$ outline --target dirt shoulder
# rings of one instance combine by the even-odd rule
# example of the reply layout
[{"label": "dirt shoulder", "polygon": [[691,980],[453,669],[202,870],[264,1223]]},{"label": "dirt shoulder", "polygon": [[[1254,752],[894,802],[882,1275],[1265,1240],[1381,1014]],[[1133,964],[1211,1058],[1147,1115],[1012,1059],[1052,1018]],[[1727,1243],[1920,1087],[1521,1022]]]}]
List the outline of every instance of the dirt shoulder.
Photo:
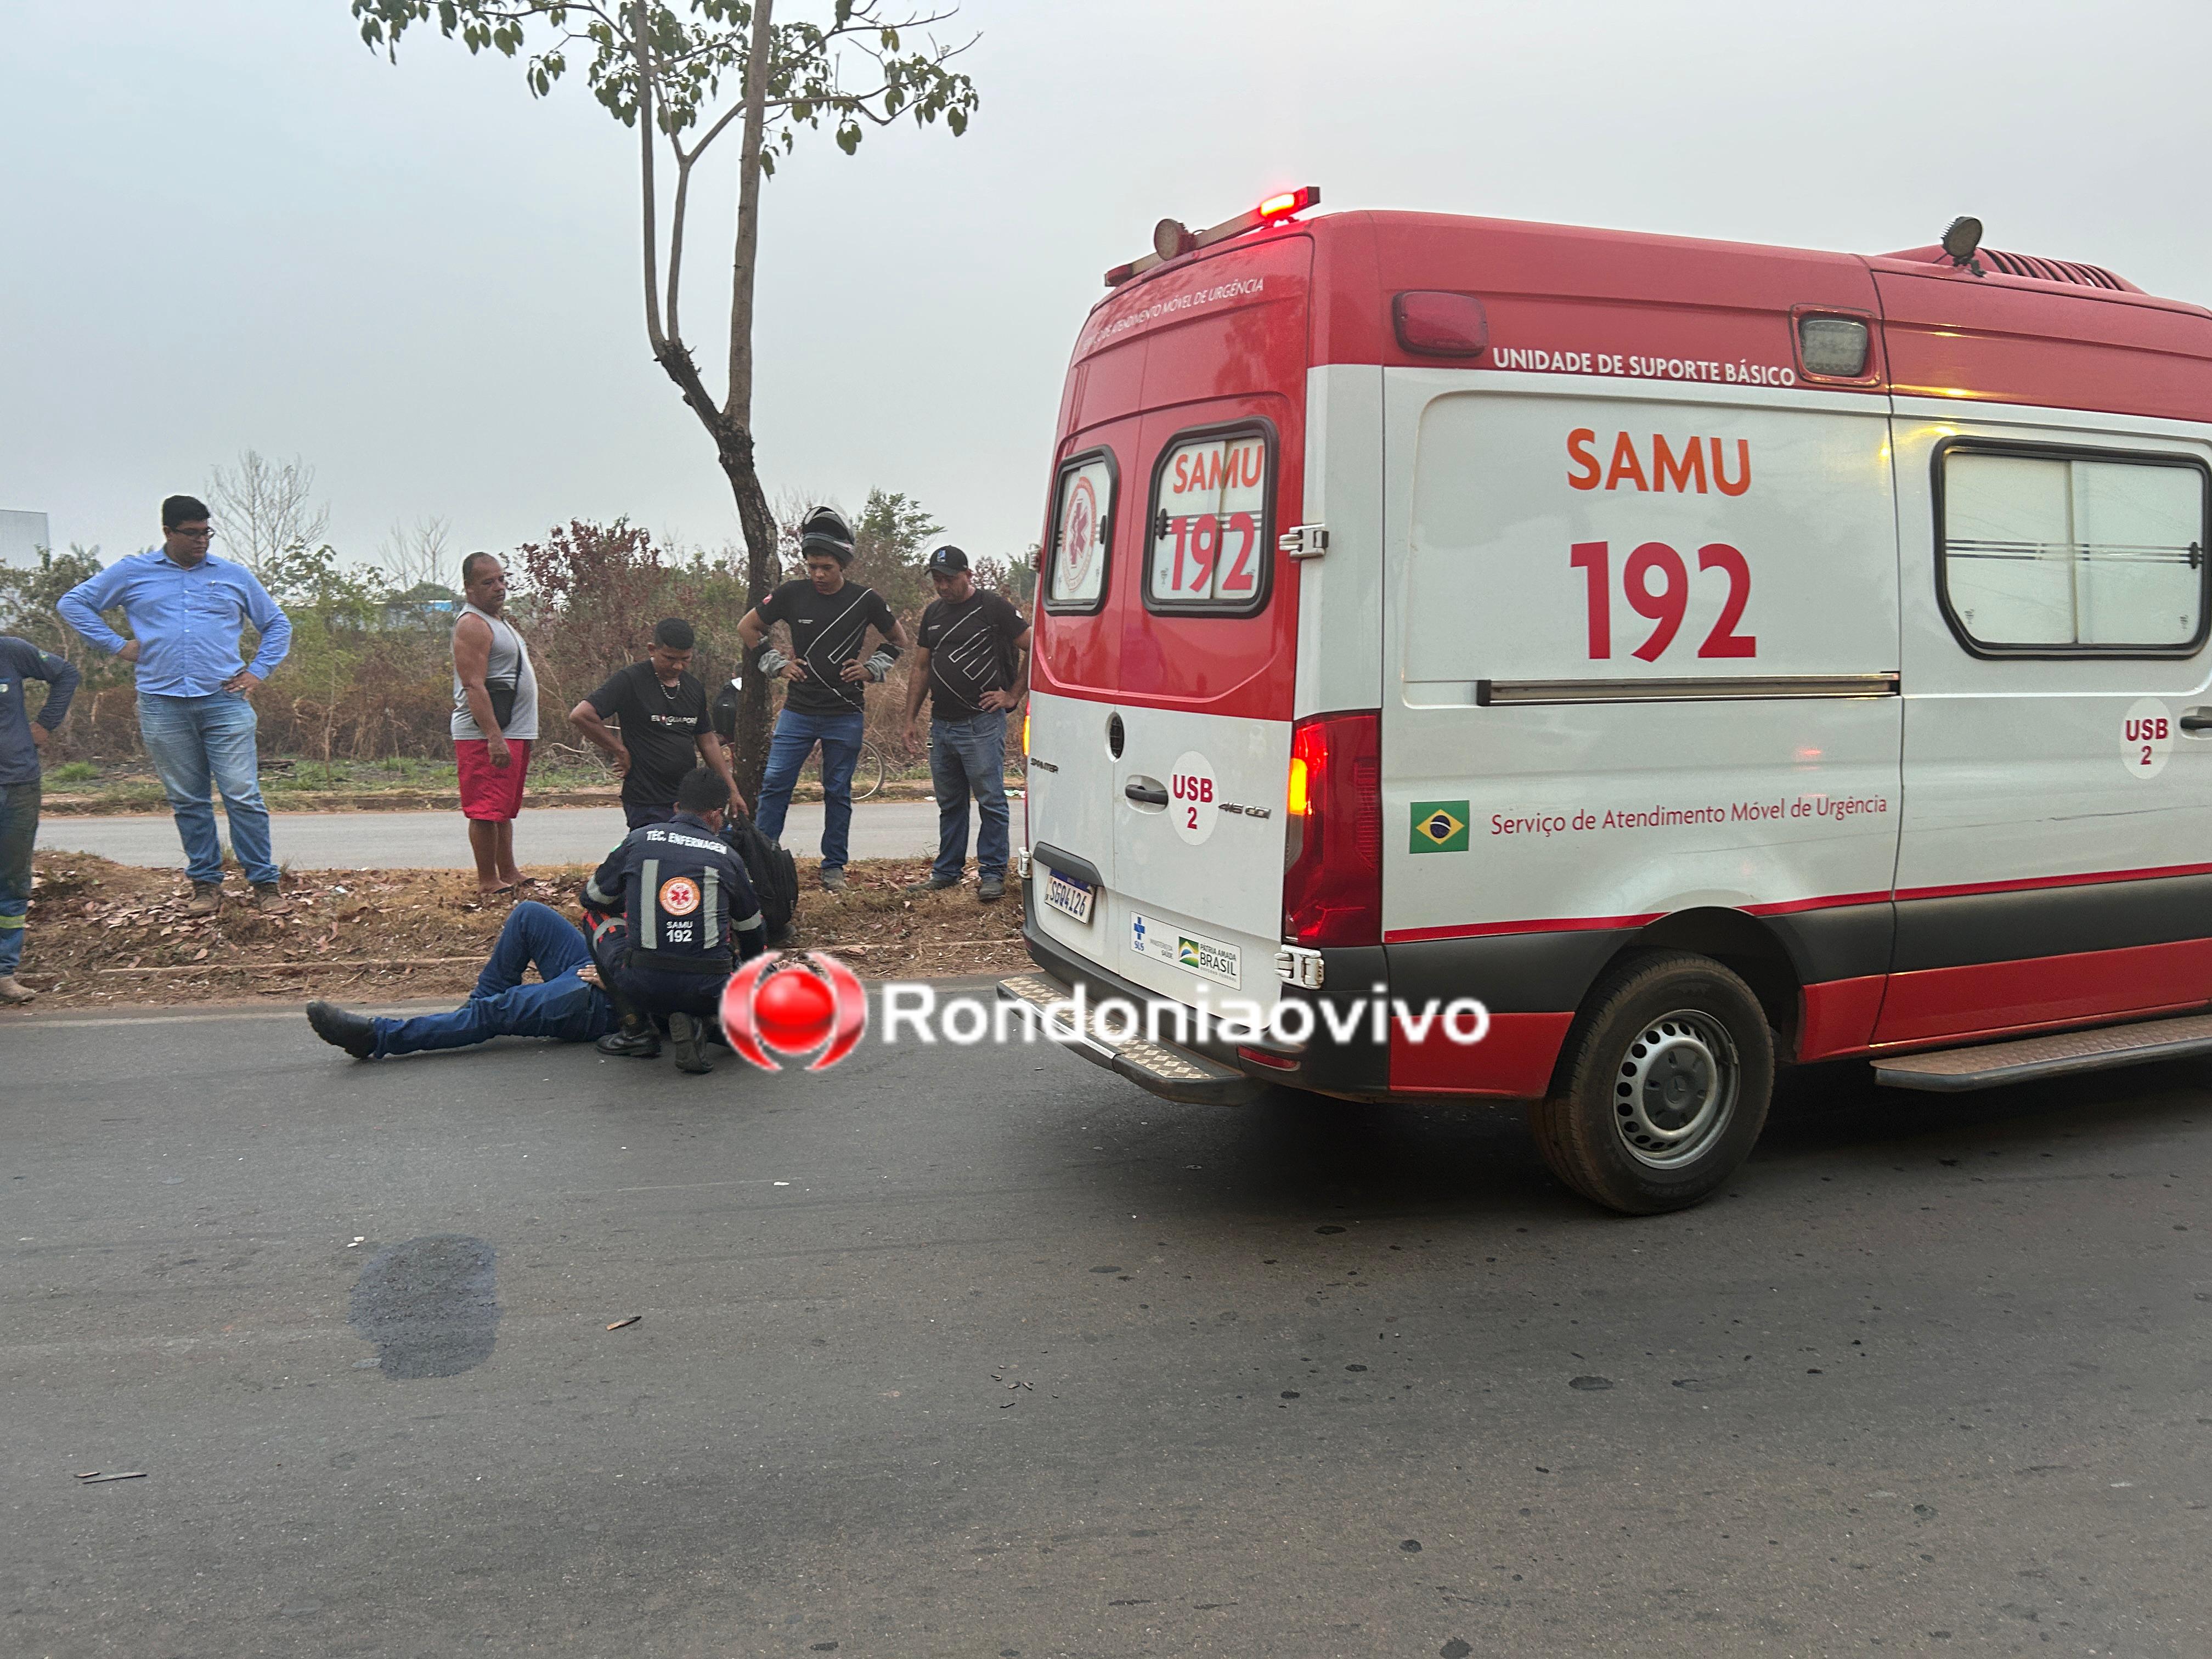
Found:
[{"label": "dirt shoulder", "polygon": [[[108,1006],[264,1000],[291,1005],[318,997],[356,1004],[465,999],[514,900],[534,897],[576,919],[575,894],[589,871],[581,866],[528,866],[531,883],[517,896],[483,901],[468,872],[410,870],[294,872],[286,878],[283,909],[266,915],[254,909],[234,877],[219,916],[193,919],[182,913],[190,890],[178,872],[120,865],[84,854],[38,853],[21,981],[41,994],[27,1011],[8,1010],[0,1018],[36,1018],[41,1011]],[[902,889],[927,877],[927,860],[859,860],[848,866],[848,890],[834,896],[814,885],[815,863],[800,863],[802,891],[794,937],[783,948],[835,951],[866,978],[931,977],[1011,971],[1024,966],[1019,888],[992,906],[978,902],[973,881],[940,893],[906,894]]]}]

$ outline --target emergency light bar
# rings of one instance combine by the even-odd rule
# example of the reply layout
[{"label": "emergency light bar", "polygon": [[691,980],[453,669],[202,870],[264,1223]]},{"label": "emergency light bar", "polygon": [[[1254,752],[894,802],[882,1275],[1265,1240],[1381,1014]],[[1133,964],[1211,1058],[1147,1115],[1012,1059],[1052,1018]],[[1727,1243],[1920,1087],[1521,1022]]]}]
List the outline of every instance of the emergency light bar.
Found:
[{"label": "emergency light bar", "polygon": [[1115,288],[1170,259],[1249,233],[1265,225],[1282,221],[1319,204],[1319,186],[1310,185],[1270,197],[1253,210],[1203,230],[1193,233],[1179,221],[1164,218],[1154,228],[1152,253],[1108,270],[1103,276],[1106,287]]}]

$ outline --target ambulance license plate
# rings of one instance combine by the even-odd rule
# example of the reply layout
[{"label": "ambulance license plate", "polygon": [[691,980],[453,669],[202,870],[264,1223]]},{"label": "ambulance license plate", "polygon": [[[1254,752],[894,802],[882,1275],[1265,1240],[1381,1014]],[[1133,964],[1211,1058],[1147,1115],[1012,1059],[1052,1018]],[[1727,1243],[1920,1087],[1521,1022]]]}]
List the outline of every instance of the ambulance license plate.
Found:
[{"label": "ambulance license plate", "polygon": [[1088,925],[1092,918],[1097,894],[1093,885],[1071,877],[1055,867],[1048,867],[1043,901],[1047,907],[1058,911],[1080,924]]}]

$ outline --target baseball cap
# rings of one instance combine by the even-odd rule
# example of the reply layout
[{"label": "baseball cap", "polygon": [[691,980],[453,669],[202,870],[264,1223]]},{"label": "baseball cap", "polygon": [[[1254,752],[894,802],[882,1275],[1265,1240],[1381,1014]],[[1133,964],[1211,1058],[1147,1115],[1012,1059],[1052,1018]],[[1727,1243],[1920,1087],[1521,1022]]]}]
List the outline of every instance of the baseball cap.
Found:
[{"label": "baseball cap", "polygon": [[955,545],[947,544],[938,547],[931,553],[927,562],[927,569],[930,574],[950,574],[967,571],[969,568],[969,560],[964,550]]}]

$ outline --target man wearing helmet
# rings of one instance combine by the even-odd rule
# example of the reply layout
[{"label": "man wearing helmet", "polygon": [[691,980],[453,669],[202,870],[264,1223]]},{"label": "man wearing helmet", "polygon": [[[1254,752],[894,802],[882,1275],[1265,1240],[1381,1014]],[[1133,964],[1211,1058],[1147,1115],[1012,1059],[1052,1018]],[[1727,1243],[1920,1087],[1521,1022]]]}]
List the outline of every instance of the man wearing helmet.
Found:
[{"label": "man wearing helmet", "polygon": [[[758,658],[762,671],[787,681],[787,698],[774,732],[754,820],[761,833],[780,842],[793,786],[809,754],[820,744],[824,795],[821,882],[830,891],[844,890],[852,804],[851,783],[864,738],[864,687],[882,681],[908,641],[905,631],[880,595],[864,585],[847,580],[845,572],[855,552],[853,532],[840,514],[825,506],[811,511],[800,526],[801,550],[807,575],[782,584],[739,621],[739,635],[748,650],[761,645],[775,623],[787,625],[789,650],[770,645]],[[866,651],[866,635],[872,627],[883,642],[871,653]]]}]

